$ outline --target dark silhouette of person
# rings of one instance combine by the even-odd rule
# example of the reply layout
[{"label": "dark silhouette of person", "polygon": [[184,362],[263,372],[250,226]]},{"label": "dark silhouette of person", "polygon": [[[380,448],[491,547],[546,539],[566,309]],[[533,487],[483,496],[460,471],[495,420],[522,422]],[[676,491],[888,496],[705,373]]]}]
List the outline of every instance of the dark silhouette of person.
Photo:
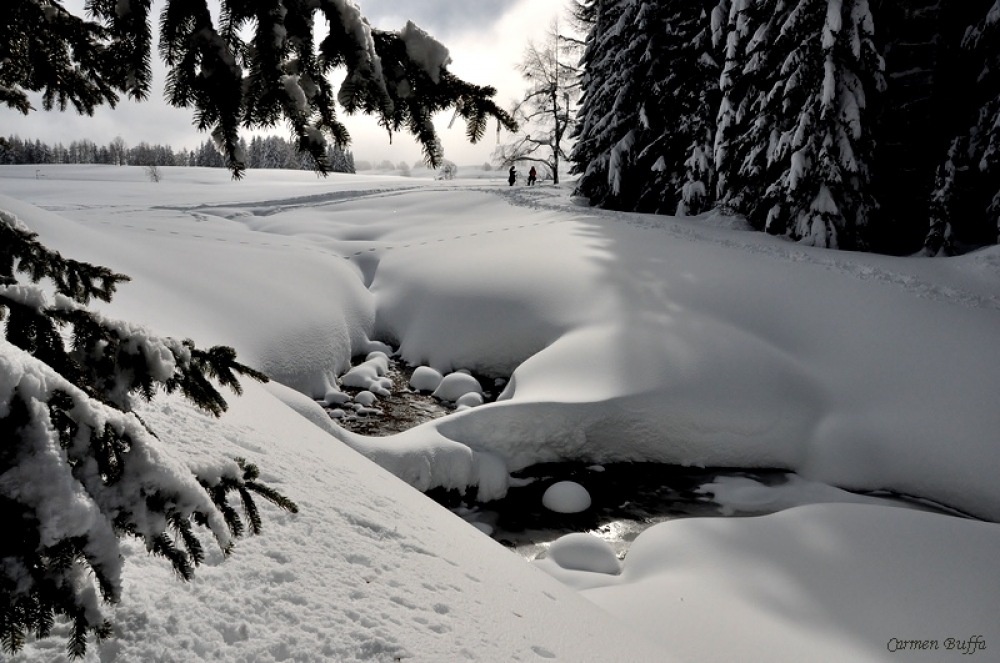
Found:
[{"label": "dark silhouette of person", "polygon": [[510,186],[514,185],[516,177],[516,171],[514,166],[512,165],[509,170],[509,174],[508,181]]}]

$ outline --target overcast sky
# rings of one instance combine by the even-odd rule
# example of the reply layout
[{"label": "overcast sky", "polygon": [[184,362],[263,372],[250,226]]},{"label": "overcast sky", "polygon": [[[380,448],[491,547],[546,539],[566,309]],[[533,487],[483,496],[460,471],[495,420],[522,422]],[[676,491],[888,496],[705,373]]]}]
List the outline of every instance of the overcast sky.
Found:
[{"label": "overcast sky", "polygon": [[[552,20],[565,14],[565,0],[357,0],[372,26],[382,29],[400,29],[409,18],[448,47],[453,61],[449,68],[455,74],[473,83],[494,86],[499,90],[496,99],[501,106],[508,108],[524,89],[515,67],[529,38],[540,39]],[[0,135],[17,135],[50,143],[88,139],[103,145],[120,134],[130,146],[142,142],[168,144],[177,149],[197,146],[208,136],[192,126],[192,110],[171,108],[163,102],[163,68],[154,57],[154,81],[151,99],[141,103],[122,100],[116,109],[100,108],[93,117],[79,116],[72,110],[64,113],[38,110],[25,117],[7,108],[0,108]],[[411,164],[422,157],[419,147],[408,134],[395,134],[391,145],[386,134],[371,117],[350,117],[340,114],[352,137],[351,149],[357,160],[407,162]],[[436,119],[447,159],[462,165],[475,165],[488,161],[497,141],[494,122],[479,145],[472,146],[464,138],[464,124],[457,120],[451,129],[446,128],[452,115],[447,112]],[[82,14],[83,0],[65,0],[64,5],[75,13]],[[153,0],[153,25],[157,23],[162,0]],[[275,133],[287,135],[282,126]]]}]

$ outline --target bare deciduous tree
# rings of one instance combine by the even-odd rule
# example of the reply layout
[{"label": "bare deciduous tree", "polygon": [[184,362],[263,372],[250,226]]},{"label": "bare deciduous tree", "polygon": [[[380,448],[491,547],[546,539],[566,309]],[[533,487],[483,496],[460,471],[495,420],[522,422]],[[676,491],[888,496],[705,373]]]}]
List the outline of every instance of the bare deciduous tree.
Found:
[{"label": "bare deciduous tree", "polygon": [[511,113],[522,128],[511,142],[498,146],[492,157],[505,167],[518,163],[533,163],[552,173],[554,183],[559,184],[559,162],[568,159],[564,146],[575,121],[575,108],[579,93],[579,73],[577,65],[580,40],[560,35],[558,21],[552,23],[541,44],[530,40],[518,68],[528,85],[523,99],[516,103]]},{"label": "bare deciduous tree", "polygon": [[124,139],[119,135],[112,140],[108,147],[114,165],[123,166],[126,162],[127,145]]}]

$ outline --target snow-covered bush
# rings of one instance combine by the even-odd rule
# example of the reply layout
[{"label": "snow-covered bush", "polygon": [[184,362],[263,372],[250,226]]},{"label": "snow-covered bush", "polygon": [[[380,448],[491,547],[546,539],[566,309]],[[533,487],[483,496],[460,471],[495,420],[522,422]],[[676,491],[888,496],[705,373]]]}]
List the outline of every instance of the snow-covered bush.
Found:
[{"label": "snow-covered bush", "polygon": [[444,180],[453,180],[457,173],[457,166],[453,162],[445,160],[440,169],[439,168],[437,179]]},{"label": "snow-covered bush", "polygon": [[[294,512],[296,504],[257,481],[258,469],[240,459],[222,459],[208,466],[191,468],[175,457],[132,411],[134,398],[151,399],[157,391],[179,391],[205,411],[219,416],[228,406],[210,378],[240,394],[239,374],[266,382],[264,375],[237,362],[232,347],[217,346],[203,351],[188,340],[158,337],[140,326],[87,310],[91,298],[109,301],[126,276],[101,267],[66,259],[45,247],[12,215],[0,210],[0,322],[4,323],[0,351],[0,540],[0,647],[11,654],[22,648],[28,632],[41,639],[49,635],[57,616],[71,622],[68,651],[72,658],[84,655],[90,632],[99,639],[111,636],[111,627],[102,612],[101,603],[114,603],[120,598],[122,562],[119,539],[127,534],[142,539],[152,554],[165,557],[180,577],[188,580],[206,555],[193,525],[206,528],[226,554],[247,526],[256,534],[262,523],[251,492]],[[243,517],[228,503],[231,492],[239,494]],[[39,282],[51,283],[53,297]]]}]

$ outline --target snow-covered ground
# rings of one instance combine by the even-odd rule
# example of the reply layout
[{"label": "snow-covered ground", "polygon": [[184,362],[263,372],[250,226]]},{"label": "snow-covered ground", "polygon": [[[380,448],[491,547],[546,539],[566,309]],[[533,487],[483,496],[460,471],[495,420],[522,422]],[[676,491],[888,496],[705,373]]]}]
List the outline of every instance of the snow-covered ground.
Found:
[{"label": "snow-covered ground", "polygon": [[[53,167],[0,167],[0,208],[16,214],[50,246],[74,258],[104,264],[133,277],[107,309],[114,314],[205,345],[224,342],[284,385],[250,386],[220,422],[206,418],[174,398],[159,399],[141,413],[179,458],[240,455],[261,466],[266,480],[301,505],[300,515],[268,511],[263,536],[241,541],[231,560],[212,559],[189,585],[175,580],[164,563],[133,547],[126,561],[126,592],[114,615],[124,633],[93,652],[103,660],[412,660],[733,661],[949,660],[964,653],[995,661],[1000,642],[999,525],[879,504],[856,504],[842,489],[904,493],[992,521],[1000,520],[1000,247],[943,261],[823,251],[746,231],[736,220],[714,215],[691,220],[604,212],[576,205],[564,187],[508,188],[501,173],[451,181],[364,174],[323,179],[296,171],[250,171],[241,183],[219,170],[165,168],[163,182],[150,183],[139,168]],[[692,465],[789,468],[802,477],[776,491],[731,481],[714,486],[716,498],[738,509],[765,503],[797,507],[756,519],[688,519],[660,524],[639,536],[617,574],[564,570],[551,560],[530,565],[407,486],[477,487],[481,498],[504,494],[510,470],[563,458],[596,462],[650,460]],[[390,342],[406,361],[447,373],[460,369],[509,380],[500,401],[467,409],[388,438],[365,438],[337,428],[313,399],[340,402],[334,381],[356,355],[383,348]],[[51,660],[64,644],[57,638],[33,644],[17,660]],[[937,649],[910,650],[915,641],[937,642]]]}]

